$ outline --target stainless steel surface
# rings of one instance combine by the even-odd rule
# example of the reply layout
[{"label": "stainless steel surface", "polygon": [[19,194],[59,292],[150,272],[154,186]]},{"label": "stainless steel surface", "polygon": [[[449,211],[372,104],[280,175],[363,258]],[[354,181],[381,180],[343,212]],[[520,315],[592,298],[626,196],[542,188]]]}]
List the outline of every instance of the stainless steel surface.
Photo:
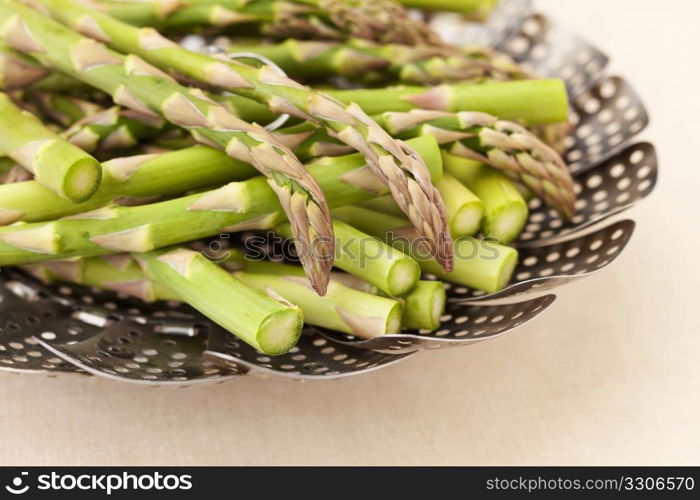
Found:
[{"label": "stainless steel surface", "polygon": [[617,258],[633,233],[634,222],[625,220],[591,231],[650,193],[656,184],[657,164],[653,146],[647,143],[628,145],[649,121],[641,101],[620,77],[603,77],[608,58],[592,45],[552,24],[544,16],[531,13],[529,1],[504,0],[497,15],[484,28],[457,22],[453,16],[435,16],[430,22],[454,42],[487,42],[504,50],[542,75],[563,77],[570,88],[575,129],[567,153],[580,190],[577,217],[566,226],[550,211],[534,202],[529,224],[518,243],[522,256],[512,284],[500,293],[487,295],[447,283],[448,307],[441,329],[433,334],[409,333],[361,343],[341,335],[307,328],[298,346],[284,356],[270,358],[256,352],[185,305],[165,303],[146,304],[135,299],[72,285],[46,286],[10,267],[0,271],[0,369],[23,373],[83,373],[150,385],[183,385],[230,380],[244,374],[301,379],[327,379],[361,374],[399,361],[419,350],[465,344],[503,335],[540,314],[555,301],[551,289],[598,271]]}]

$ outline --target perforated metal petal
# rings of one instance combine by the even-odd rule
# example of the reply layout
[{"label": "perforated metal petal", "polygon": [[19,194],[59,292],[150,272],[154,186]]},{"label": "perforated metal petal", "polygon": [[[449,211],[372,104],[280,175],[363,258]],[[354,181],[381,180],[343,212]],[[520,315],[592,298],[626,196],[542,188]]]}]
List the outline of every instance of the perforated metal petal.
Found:
[{"label": "perforated metal petal", "polygon": [[531,212],[527,224],[515,246],[523,247],[544,244],[552,240],[584,229],[622,212],[650,194],[656,185],[657,177],[657,159],[655,149],[650,143],[639,143],[630,146],[599,166],[585,172],[575,178],[577,195],[576,214],[570,223],[565,223],[556,211],[546,206],[538,199],[533,199],[530,203]]},{"label": "perforated metal petal", "polygon": [[496,46],[500,41],[511,38],[519,31],[522,23],[532,15],[532,0],[500,0],[485,23],[465,22],[461,16],[455,14],[437,13],[429,13],[430,17],[429,25],[435,32],[440,34],[444,41],[457,45],[473,45]]},{"label": "perforated metal petal", "polygon": [[648,114],[641,100],[628,83],[619,76],[609,76],[600,80],[587,92],[576,98],[572,105],[570,116],[571,121],[575,126],[568,140],[565,158],[572,173],[576,174],[586,171],[620,151],[635,136],[645,129],[649,122]]},{"label": "perforated metal petal", "polygon": [[539,247],[525,248],[520,251],[519,263],[515,271],[511,284],[500,292],[489,294],[463,287],[454,287],[449,290],[449,301],[469,303],[499,303],[523,300],[523,295],[538,295],[582,278],[600,270],[616,259],[624,249],[633,234],[635,225],[632,220],[623,220],[604,228],[573,238]]},{"label": "perforated metal petal", "polygon": [[211,335],[209,345],[209,349],[205,354],[206,359],[220,366],[245,366],[251,374],[265,377],[278,377],[302,380],[340,378],[379,369],[402,360],[407,354],[392,355],[358,348],[347,345],[335,345],[322,336],[313,328],[307,327],[296,347],[285,355],[272,357],[259,353],[245,344],[231,337],[226,331],[224,335]]},{"label": "perforated metal petal", "polygon": [[351,336],[327,330],[321,330],[322,335],[337,344],[388,353],[404,353],[418,350],[454,347],[481,341],[508,333],[536,317],[554,302],[555,295],[548,295],[528,301],[504,305],[484,306],[467,305],[454,301],[448,302],[445,313],[441,319],[441,328],[435,332],[421,331],[408,332],[395,335],[387,335],[367,340],[359,340]]}]

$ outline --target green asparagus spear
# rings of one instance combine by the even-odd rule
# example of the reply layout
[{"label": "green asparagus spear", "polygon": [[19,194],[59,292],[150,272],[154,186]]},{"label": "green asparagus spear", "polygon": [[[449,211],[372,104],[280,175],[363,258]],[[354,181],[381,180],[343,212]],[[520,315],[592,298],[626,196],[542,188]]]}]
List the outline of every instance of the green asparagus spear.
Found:
[{"label": "green asparagus spear", "polygon": [[446,294],[444,284],[440,281],[434,281],[420,280],[416,286],[403,300],[404,305],[402,323],[403,328],[418,330],[426,330],[433,331],[439,328],[440,324],[440,319],[444,312],[446,301]]},{"label": "green asparagus spear", "polygon": [[482,229],[485,236],[497,239],[502,243],[507,244],[515,240],[518,236],[527,222],[528,214],[528,205],[513,182],[500,172],[490,167],[473,160],[455,156],[443,151],[444,168],[453,176],[479,196],[483,203],[484,209],[484,217]]},{"label": "green asparagus spear", "polygon": [[77,147],[64,140],[48,129],[37,118],[15,106],[7,95],[0,93],[0,152],[10,157],[35,175],[37,181],[62,197],[77,203],[89,199],[95,192],[99,186],[101,178],[101,167],[98,161]]},{"label": "green asparagus spear", "polygon": [[[336,267],[374,285],[380,290],[391,296],[398,297],[406,295],[416,284],[420,276],[420,268],[414,260],[401,252],[388,246],[378,239],[354,228],[342,222],[334,221],[334,234],[337,239],[336,252],[334,263]],[[292,236],[287,223],[276,227],[276,231],[286,237]]]},{"label": "green asparagus spear", "polygon": [[261,352],[270,355],[284,354],[296,344],[303,326],[303,315],[299,309],[284,301],[280,301],[250,287],[207,259],[199,253],[181,248],[160,250],[137,255],[146,277],[166,288],[218,324]]},{"label": "green asparagus spear", "polygon": [[333,216],[377,237],[384,239],[387,243],[398,248],[416,259],[424,272],[433,274],[442,279],[491,293],[503,289],[509,282],[517,262],[518,252],[513,248],[501,245],[489,240],[482,240],[466,237],[455,240],[455,269],[447,274],[426,254],[420,239],[402,219],[355,206],[333,209]]}]

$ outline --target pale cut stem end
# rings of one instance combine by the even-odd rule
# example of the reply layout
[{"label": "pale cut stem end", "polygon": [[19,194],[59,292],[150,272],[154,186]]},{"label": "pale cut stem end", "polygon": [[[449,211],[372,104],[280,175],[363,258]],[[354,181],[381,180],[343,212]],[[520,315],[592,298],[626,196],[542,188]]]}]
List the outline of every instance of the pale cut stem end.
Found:
[{"label": "pale cut stem end", "polygon": [[298,342],[303,326],[303,317],[300,311],[295,309],[291,309],[277,312],[265,319],[258,332],[257,339],[261,352],[271,356],[275,356],[284,354],[290,350]]},{"label": "pale cut stem end", "polygon": [[392,267],[387,277],[388,293],[393,296],[398,297],[402,297],[411,291],[415,286],[420,278],[420,267],[414,259],[410,258],[406,258],[397,261]]},{"label": "pale cut stem end", "polygon": [[454,238],[458,238],[466,236],[474,236],[479,232],[484,214],[483,204],[479,202],[464,204],[455,215],[451,223],[451,230]]},{"label": "pale cut stem end", "polygon": [[62,190],[64,197],[76,203],[84,202],[91,198],[96,192],[100,185],[102,177],[102,169],[99,163],[90,157],[76,161],[67,171],[63,181]]},{"label": "pale cut stem end", "polygon": [[496,238],[501,244],[508,244],[517,239],[527,222],[528,214],[527,206],[522,203],[517,203],[513,202],[500,209],[497,213],[489,214],[484,224],[484,232],[487,237]]}]

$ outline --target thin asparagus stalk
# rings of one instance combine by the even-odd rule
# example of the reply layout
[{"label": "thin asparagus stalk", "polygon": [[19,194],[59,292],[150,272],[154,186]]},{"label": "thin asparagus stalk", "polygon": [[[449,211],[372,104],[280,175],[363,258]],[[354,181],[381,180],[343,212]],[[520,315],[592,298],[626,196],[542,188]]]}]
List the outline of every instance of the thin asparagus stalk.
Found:
[{"label": "thin asparagus stalk", "polygon": [[439,38],[421,22],[411,18],[403,8],[392,0],[252,0],[181,0],[177,2],[162,2],[155,0],[129,2],[100,0],[99,4],[111,15],[131,24],[142,26],[151,26],[169,30],[191,32],[198,28],[211,28],[218,29],[234,26],[268,36],[278,38],[292,37],[299,38],[344,39],[351,36],[379,41],[413,44],[426,43],[439,44]]},{"label": "thin asparagus stalk", "polygon": [[[385,293],[391,296],[398,297],[406,295],[416,284],[420,277],[420,269],[417,262],[403,253],[387,245],[378,239],[339,221],[334,221],[334,234],[337,239],[336,252],[334,266],[372,284]],[[286,237],[292,237],[288,224],[282,224],[275,228],[277,232]],[[308,249],[303,251],[314,251]]]},{"label": "thin asparagus stalk", "polygon": [[499,0],[397,0],[403,5],[408,7],[431,10],[454,12],[468,16],[474,19],[485,19]]},{"label": "thin asparagus stalk", "polygon": [[[0,227],[0,266],[62,259],[78,256],[93,256],[130,251],[141,252],[228,232],[256,229],[271,229],[283,220],[282,207],[273,189],[262,176],[242,182],[235,182],[214,190],[158,203],[131,207],[112,206],[45,223],[31,223]],[[309,169],[335,207],[358,203],[388,193],[388,188],[367,168],[361,155],[357,154],[346,157],[324,159],[309,165]],[[439,150],[434,140],[412,143],[419,153],[423,148],[427,157],[438,158],[436,169],[441,168]]]},{"label": "thin asparagus stalk", "polygon": [[433,331],[439,328],[440,324],[440,319],[444,312],[446,301],[446,294],[444,284],[440,281],[434,281],[420,280],[416,286],[407,296],[402,299],[404,305],[402,323],[403,328],[418,330],[426,330]]},{"label": "thin asparagus stalk", "polygon": [[166,126],[166,121],[159,117],[155,117],[136,111],[115,106],[97,113],[86,116],[60,135],[70,142],[89,152],[125,149],[136,146],[140,141],[153,137],[164,130]]},{"label": "thin asparagus stalk", "polygon": [[447,273],[440,269],[434,260],[428,258],[420,239],[402,219],[363,208],[352,206],[333,210],[334,218],[344,221],[370,234],[383,239],[389,244],[398,248],[416,259],[424,272],[433,274],[441,279],[491,293],[503,289],[510,280],[518,259],[517,249],[498,244],[492,241],[466,237],[455,240],[455,269],[451,272]]},{"label": "thin asparagus stalk", "polygon": [[[248,273],[261,274],[280,276],[286,276],[305,277],[305,273],[300,266],[285,264],[278,262],[254,259],[249,258],[243,253],[236,249],[228,249],[227,254],[221,264],[225,268],[233,272],[244,271]],[[333,271],[331,274],[331,279],[353,289],[367,293],[376,294],[379,292],[378,288],[366,281],[347,273]]]},{"label": "thin asparagus stalk", "polygon": [[29,93],[28,98],[37,105],[40,110],[42,115],[49,118],[63,127],[70,127],[80,121],[96,114],[104,111],[104,107],[87,100],[72,96],[50,92],[39,91]]},{"label": "thin asparagus stalk", "polygon": [[[397,203],[422,235],[431,240],[437,260],[449,271],[451,265],[451,248],[449,231],[446,226],[444,206],[439,193],[430,182],[426,167],[415,153],[403,143],[395,140],[375,123],[355,103],[343,108],[338,102],[278,74],[270,67],[258,68],[189,51],[168,40],[152,29],[140,29],[80,5],[71,0],[35,0],[54,17],[88,36],[105,41],[111,46],[123,52],[135,54],[161,69],[179,73],[202,83],[223,89],[267,104],[271,110],[289,114],[318,123],[329,130],[343,142],[364,154],[369,166],[388,186]],[[312,240],[308,234],[306,222],[315,223],[312,217],[305,218],[288,214],[298,241],[310,248]],[[330,255],[324,252],[316,258],[305,257],[303,261],[308,264],[330,261]],[[314,228],[324,242],[333,237],[327,226],[321,230]],[[323,284],[319,278],[314,278],[315,272],[310,274],[317,289],[322,292]],[[329,270],[326,265],[322,270],[325,279]],[[324,217],[323,224],[330,224]]]},{"label": "thin asparagus stalk", "polygon": [[402,305],[399,301],[359,291],[332,280],[330,281],[327,294],[321,297],[314,293],[306,277],[257,274],[245,272],[237,272],[233,275],[255,289],[262,291],[271,290],[273,296],[279,295],[289,302],[298,306],[304,312],[304,319],[307,323],[367,339],[387,334],[398,333],[401,327]]},{"label": "thin asparagus stalk", "polygon": [[299,309],[285,301],[280,301],[250,287],[207,259],[199,253],[181,248],[160,250],[137,255],[146,277],[167,288],[183,300],[218,324],[261,352],[270,355],[284,354],[296,344],[303,326],[303,314]]},{"label": "thin asparagus stalk", "polygon": [[228,39],[217,39],[217,45],[229,52],[252,52],[257,53],[273,61],[292,77],[313,81],[339,75],[349,79],[374,83],[392,81],[418,85],[438,84],[446,82],[523,79],[527,74],[508,56],[483,48],[460,48],[444,46],[386,44],[377,44],[364,40],[355,39],[342,42],[288,39],[278,44],[262,44],[258,41],[247,43],[237,43]]},{"label": "thin asparagus stalk", "polygon": [[528,208],[527,203],[513,182],[500,172],[471,159],[455,156],[443,151],[444,168],[453,176],[478,195],[483,202],[484,210],[484,217],[482,229],[485,236],[497,239],[500,243],[508,244],[516,239],[527,222],[528,214]]},{"label": "thin asparagus stalk", "polygon": [[502,120],[484,113],[464,112],[453,114],[415,110],[407,113],[385,113],[381,121],[383,126],[393,134],[402,137],[411,137],[423,134],[430,134],[435,136],[441,144],[450,145],[446,148],[452,154],[476,160],[498,169],[511,178],[523,184],[550,206],[554,208],[565,218],[571,218],[574,213],[575,192],[573,180],[569,170],[560,155],[519,124]]},{"label": "thin asparagus stalk", "polygon": [[484,205],[478,196],[476,195],[451,175],[443,175],[442,179],[435,184],[440,192],[445,202],[447,215],[450,229],[454,238],[459,238],[465,236],[473,236],[478,233],[484,213]]},{"label": "thin asparagus stalk", "polygon": [[[178,84],[167,75],[134,55],[124,56],[89,38],[85,38],[34,10],[11,0],[0,0],[0,37],[17,50],[31,55],[42,62],[112,95],[116,103],[153,116],[159,114],[172,123],[187,129],[200,141],[226,151],[229,156],[251,163],[269,179],[270,184],[280,197],[283,209],[293,224],[295,235],[299,241],[312,242],[317,236],[330,243],[328,248],[318,248],[322,258],[312,260],[312,255],[302,262],[318,292],[323,294],[332,262],[332,230],[328,206],[323,193],[318,185],[289,150],[278,142],[260,126],[249,124],[237,118],[221,106],[196,96],[193,92]],[[95,32],[83,26],[83,30]]]},{"label": "thin asparagus stalk", "polygon": [[149,302],[157,300],[181,300],[179,296],[172,292],[167,288],[153,281],[146,279],[140,266],[130,254],[119,254],[88,258],[82,258],[33,264],[23,268],[44,282],[52,282],[59,280],[112,291],[134,296]]},{"label": "thin asparagus stalk", "polygon": [[248,179],[256,174],[256,170],[247,164],[231,158],[219,150],[200,145],[182,150],[159,154],[147,154],[113,159],[103,163],[103,179],[100,187],[90,200],[78,205],[62,198],[35,181],[17,182],[13,184],[0,185],[0,224],[6,225],[18,221],[32,222],[51,220],[99,208],[112,203],[124,205],[138,205],[190,191],[221,185],[230,182]]},{"label": "thin asparagus stalk", "polygon": [[35,175],[37,181],[62,197],[74,202],[85,201],[93,195],[99,186],[101,178],[101,167],[98,161],[80,149],[59,137],[44,126],[40,120],[15,106],[7,95],[0,93],[0,147],[0,151],[14,160]]}]

